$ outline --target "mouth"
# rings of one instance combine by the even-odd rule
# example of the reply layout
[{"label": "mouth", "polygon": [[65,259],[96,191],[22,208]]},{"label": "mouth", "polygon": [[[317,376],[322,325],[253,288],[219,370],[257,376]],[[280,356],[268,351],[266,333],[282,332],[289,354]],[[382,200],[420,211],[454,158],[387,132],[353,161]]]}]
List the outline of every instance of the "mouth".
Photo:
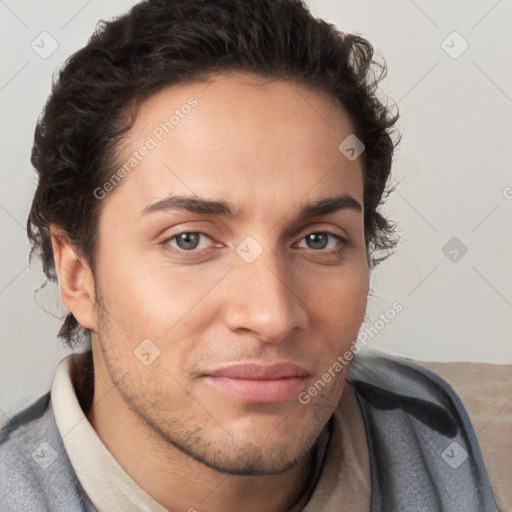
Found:
[{"label": "mouth", "polygon": [[303,388],[310,373],[306,368],[291,362],[281,362],[272,364],[263,364],[249,363],[226,366],[209,372],[205,375],[205,381],[218,390],[239,399],[247,401],[265,403],[280,402],[298,394]]}]

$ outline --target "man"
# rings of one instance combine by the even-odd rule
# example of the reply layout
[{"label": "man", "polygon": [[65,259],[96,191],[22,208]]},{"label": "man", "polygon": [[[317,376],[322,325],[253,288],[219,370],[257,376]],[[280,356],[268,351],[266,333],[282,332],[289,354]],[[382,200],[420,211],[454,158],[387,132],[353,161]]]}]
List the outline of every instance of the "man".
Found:
[{"label": "man", "polygon": [[393,226],[378,211],[390,172],[393,148],[390,132],[397,118],[376,99],[371,44],[312,17],[299,0],[148,1],[136,5],[127,15],[103,25],[63,69],[36,129],[32,161],[40,177],[27,228],[49,278],[58,281],[62,299],[69,313],[59,334],[72,346],[85,345],[86,351],[61,361],[50,392],[4,426],[0,447],[3,487],[2,510],[101,511],[367,511],[498,510],[475,433],[465,409],[451,387],[425,367],[355,346],[366,308],[370,270],[394,247]]}]

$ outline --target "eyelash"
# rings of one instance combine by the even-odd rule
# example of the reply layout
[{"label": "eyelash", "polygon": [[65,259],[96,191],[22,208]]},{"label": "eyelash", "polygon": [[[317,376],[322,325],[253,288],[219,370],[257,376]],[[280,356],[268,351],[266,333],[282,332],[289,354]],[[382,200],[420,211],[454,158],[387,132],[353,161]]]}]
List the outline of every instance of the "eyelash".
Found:
[{"label": "eyelash", "polygon": [[[169,242],[184,234],[194,234],[203,235],[211,239],[211,237],[205,233],[198,231],[184,231],[169,237],[167,237],[160,242],[164,250],[166,250],[178,255],[188,257],[196,256],[203,251],[208,251],[209,249],[198,250],[194,249],[188,250],[178,249],[169,245]],[[313,252],[322,253],[333,255],[342,255],[349,244],[349,241],[345,238],[336,233],[329,231],[314,231],[304,235],[301,239],[302,240],[313,234],[324,234],[332,237],[341,242],[339,246],[331,250],[321,249],[311,249]]]}]

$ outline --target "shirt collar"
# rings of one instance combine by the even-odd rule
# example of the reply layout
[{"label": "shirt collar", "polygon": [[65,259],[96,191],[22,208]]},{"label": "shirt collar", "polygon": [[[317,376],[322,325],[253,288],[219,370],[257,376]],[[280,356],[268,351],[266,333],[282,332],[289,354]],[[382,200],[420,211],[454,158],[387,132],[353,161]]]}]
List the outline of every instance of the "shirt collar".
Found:
[{"label": "shirt collar", "polygon": [[84,490],[99,512],[124,512],[128,510],[137,510],[143,512],[168,512],[164,508],[143,490],[136,483],[125,471],[105,446],[88,420],[81,407],[71,378],[73,364],[83,362],[85,354],[72,354],[61,361],[57,369],[51,388],[51,399],[57,426],[61,435],[67,453],[74,470]]}]

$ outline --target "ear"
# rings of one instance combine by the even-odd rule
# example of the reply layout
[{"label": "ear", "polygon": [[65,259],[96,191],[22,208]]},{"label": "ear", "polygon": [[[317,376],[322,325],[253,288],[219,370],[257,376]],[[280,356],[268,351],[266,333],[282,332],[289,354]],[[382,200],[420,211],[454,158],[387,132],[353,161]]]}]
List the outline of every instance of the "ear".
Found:
[{"label": "ear", "polygon": [[95,331],[97,325],[95,312],[94,289],[94,281],[92,273],[87,263],[84,258],[78,256],[64,231],[56,226],[52,225],[50,229],[52,247],[61,298],[65,306],[74,316],[80,325],[91,330]]}]

